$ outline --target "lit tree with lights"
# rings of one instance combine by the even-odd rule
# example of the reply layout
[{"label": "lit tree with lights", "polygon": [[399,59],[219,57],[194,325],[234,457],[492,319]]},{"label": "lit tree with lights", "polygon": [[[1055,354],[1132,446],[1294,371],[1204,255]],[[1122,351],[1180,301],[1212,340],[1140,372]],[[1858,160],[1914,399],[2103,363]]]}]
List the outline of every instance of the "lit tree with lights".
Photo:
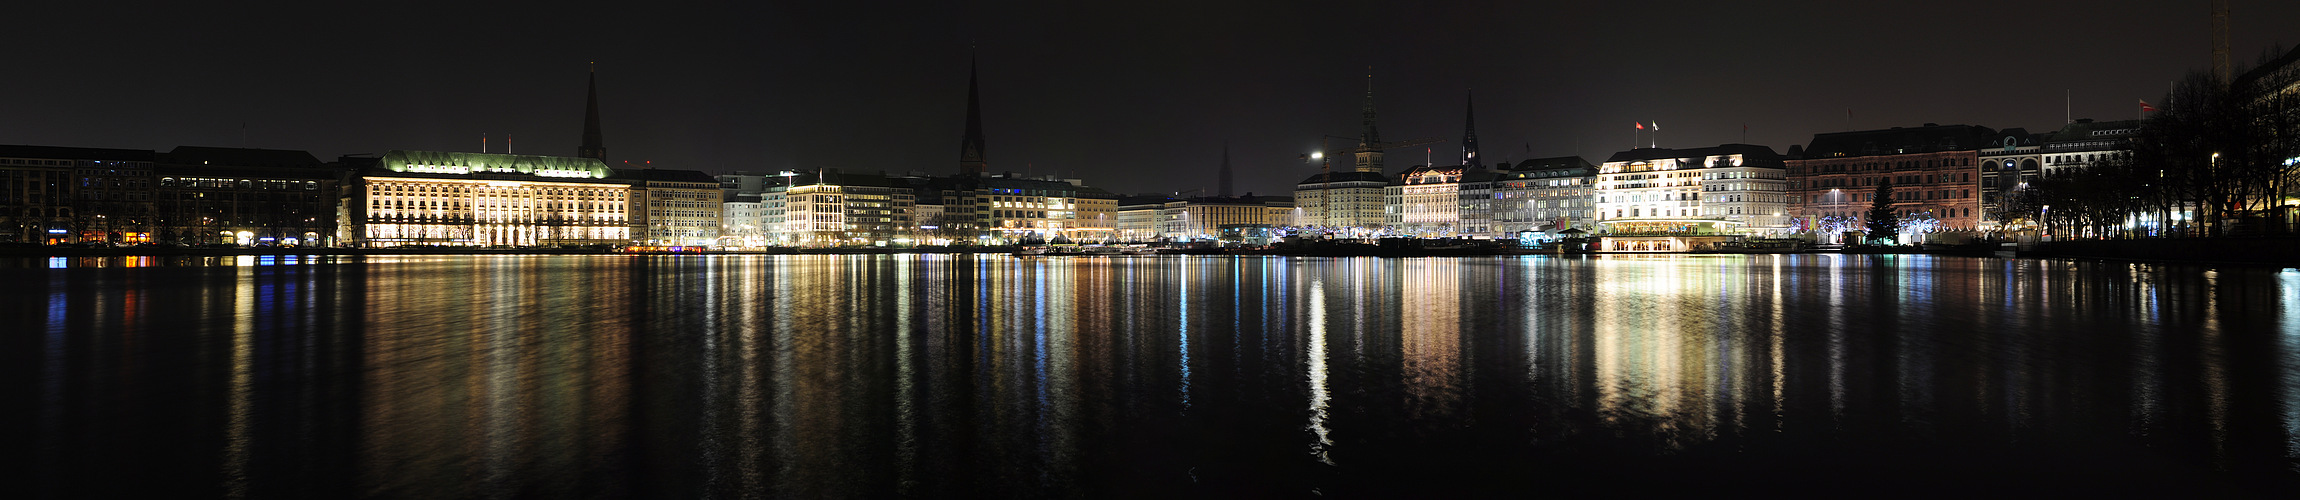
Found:
[{"label": "lit tree with lights", "polygon": [[1872,204],[1865,216],[1867,236],[1871,241],[1880,239],[1891,241],[1897,239],[1900,222],[1900,218],[1893,208],[1892,189],[1890,180],[1880,180],[1872,199]]},{"label": "lit tree with lights", "polygon": [[1924,234],[1937,231],[1942,223],[1929,210],[1911,215],[1900,220],[1898,226],[1898,232],[1902,234]]}]

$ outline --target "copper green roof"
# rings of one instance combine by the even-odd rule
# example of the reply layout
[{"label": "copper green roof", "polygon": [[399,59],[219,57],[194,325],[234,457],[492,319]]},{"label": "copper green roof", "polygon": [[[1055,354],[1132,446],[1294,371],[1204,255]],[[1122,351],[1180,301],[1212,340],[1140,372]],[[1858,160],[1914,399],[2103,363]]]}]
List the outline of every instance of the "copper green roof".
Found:
[{"label": "copper green roof", "polygon": [[588,158],[477,153],[394,150],[386,153],[379,159],[378,166],[393,172],[444,174],[523,174],[547,177],[582,179],[605,179],[612,172],[601,160]]}]

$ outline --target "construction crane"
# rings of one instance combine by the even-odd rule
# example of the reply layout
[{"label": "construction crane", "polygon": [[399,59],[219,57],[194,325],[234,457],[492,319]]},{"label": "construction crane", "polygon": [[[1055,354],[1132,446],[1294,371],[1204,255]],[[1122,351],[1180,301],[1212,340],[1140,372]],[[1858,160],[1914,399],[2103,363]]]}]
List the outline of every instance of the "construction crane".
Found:
[{"label": "construction crane", "polygon": [[[1433,144],[1443,142],[1440,138],[1419,138],[1401,141],[1383,142],[1368,144],[1362,143],[1359,147],[1349,150],[1353,153],[1365,153]],[[1321,150],[1302,155],[1300,159],[1308,160],[1313,159],[1321,160],[1321,167],[1324,173],[1331,173],[1330,160],[1331,156],[1325,153],[1332,150],[1330,143],[1331,139],[1360,140],[1359,138],[1330,135],[1321,135]]]}]

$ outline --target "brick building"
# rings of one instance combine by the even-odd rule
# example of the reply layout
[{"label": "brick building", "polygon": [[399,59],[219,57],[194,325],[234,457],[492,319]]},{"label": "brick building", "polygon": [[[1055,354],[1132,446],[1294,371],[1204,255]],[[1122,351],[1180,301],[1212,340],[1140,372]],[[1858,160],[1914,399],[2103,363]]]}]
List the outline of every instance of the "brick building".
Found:
[{"label": "brick building", "polygon": [[[1811,144],[1785,162],[1788,168],[1790,213],[1810,230],[1820,218],[1834,216],[1864,219],[1878,183],[1890,180],[1893,186],[1893,207],[1907,220],[1929,217],[1938,221],[1937,232],[1970,232],[1979,226],[1982,214],[1980,203],[1978,152],[1997,136],[1993,130],[1980,126],[1927,124],[1921,127],[1816,134]],[[1823,235],[1823,240],[1833,242],[1836,235]]]}]

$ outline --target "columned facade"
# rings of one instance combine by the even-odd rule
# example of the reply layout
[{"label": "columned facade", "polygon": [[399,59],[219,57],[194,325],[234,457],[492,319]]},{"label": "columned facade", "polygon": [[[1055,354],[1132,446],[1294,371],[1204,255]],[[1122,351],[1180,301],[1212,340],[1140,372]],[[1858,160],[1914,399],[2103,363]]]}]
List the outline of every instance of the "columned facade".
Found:
[{"label": "columned facade", "polygon": [[344,202],[345,223],[340,238],[364,247],[424,246],[528,246],[628,244],[632,240],[628,221],[630,185],[605,179],[609,170],[595,159],[440,152],[392,151],[352,180]]}]

